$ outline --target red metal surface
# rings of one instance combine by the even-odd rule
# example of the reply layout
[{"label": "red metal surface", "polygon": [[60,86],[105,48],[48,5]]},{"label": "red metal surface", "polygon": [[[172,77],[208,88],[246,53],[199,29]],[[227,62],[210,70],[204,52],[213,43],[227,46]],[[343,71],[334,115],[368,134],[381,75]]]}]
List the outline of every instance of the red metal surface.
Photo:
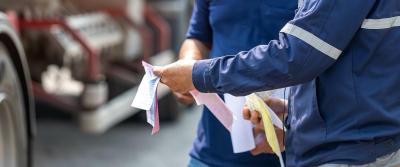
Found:
[{"label": "red metal surface", "polygon": [[158,52],[161,52],[170,49],[171,35],[171,29],[168,23],[149,5],[146,5],[145,8],[145,17],[148,22],[156,29],[160,37],[158,40]]},{"label": "red metal surface", "polygon": [[88,60],[87,71],[89,78],[90,81],[95,82],[99,80],[101,76],[99,67],[97,67],[101,64],[99,62],[99,58],[97,53],[80,34],[71,27],[63,20],[47,20],[43,19],[45,20],[21,20],[19,21],[21,29],[42,28],[46,29],[52,27],[50,26],[56,25],[61,26],[65,31],[69,32],[72,36],[85,50],[88,54]]},{"label": "red metal surface", "polygon": [[141,35],[141,37],[143,41],[143,60],[148,61],[152,53],[150,48],[153,48],[151,47],[152,41],[152,35],[150,31],[144,26],[138,26],[137,28]]},{"label": "red metal surface", "polygon": [[124,9],[104,9],[103,11],[109,14],[114,17],[117,17],[122,18],[128,22],[128,24],[138,30],[141,36],[143,43],[143,60],[147,61],[150,57],[152,53],[151,51],[152,45],[152,34],[145,25],[138,25],[129,17]]},{"label": "red metal surface", "polygon": [[62,25],[63,20],[27,20],[21,19],[20,21],[20,25],[21,29],[39,28],[49,28],[54,25]]},{"label": "red metal surface", "polygon": [[88,70],[89,76],[91,81],[95,81],[96,82],[100,80],[101,80],[101,75],[99,67],[100,63],[99,57],[97,51],[93,49],[85,39],[76,31],[72,28],[66,24],[64,23],[63,25],[64,29],[71,33],[71,34],[81,45],[88,53]]}]

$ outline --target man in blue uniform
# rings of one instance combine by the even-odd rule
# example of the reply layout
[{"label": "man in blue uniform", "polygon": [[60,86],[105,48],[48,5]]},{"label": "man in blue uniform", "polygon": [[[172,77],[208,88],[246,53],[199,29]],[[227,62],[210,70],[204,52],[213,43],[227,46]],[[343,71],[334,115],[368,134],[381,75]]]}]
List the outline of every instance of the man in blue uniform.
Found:
[{"label": "man in blue uniform", "polygon": [[287,119],[286,152],[288,166],[296,166],[305,167],[332,164],[361,165],[383,163],[375,166],[399,166],[400,128],[400,0],[301,0],[299,9],[294,19],[288,22],[281,31],[279,38],[264,45],[260,45],[246,52],[241,52],[235,55],[199,61],[179,61],[168,66],[156,68],[155,72],[162,77],[162,81],[175,91],[187,91],[195,88],[202,92],[230,93],[236,95],[245,95],[255,91],[275,89],[281,87],[292,86],[289,101],[289,115]]},{"label": "man in blue uniform", "polygon": [[[279,30],[284,26],[286,22],[292,19],[297,8],[297,0],[250,0],[246,1],[240,0],[196,0],[195,6],[187,34],[187,38],[182,45],[179,58],[184,59],[196,60],[208,58],[213,58],[224,55],[236,53],[243,50],[247,50],[257,45],[278,37]],[[205,108],[197,131],[197,136],[193,144],[193,148],[190,154],[192,158],[189,166],[232,167],[265,167],[267,163],[270,167],[279,166],[279,162],[276,156],[269,154],[265,154],[254,156],[249,152],[234,154],[229,132],[224,127],[211,113],[207,108]],[[179,100],[187,104],[193,102],[192,97],[185,91],[180,93],[175,93]],[[256,150],[252,153],[262,153]]]}]

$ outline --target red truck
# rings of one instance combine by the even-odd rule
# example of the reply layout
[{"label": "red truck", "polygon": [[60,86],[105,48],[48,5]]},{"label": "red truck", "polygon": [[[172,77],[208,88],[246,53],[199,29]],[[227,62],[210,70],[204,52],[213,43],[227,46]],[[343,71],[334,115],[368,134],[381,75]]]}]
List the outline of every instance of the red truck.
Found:
[{"label": "red truck", "polygon": [[[31,156],[35,131],[35,104],[42,103],[54,107],[58,110],[74,115],[82,130],[91,133],[102,133],[123,120],[140,111],[129,106],[135,94],[143,73],[140,61],[144,60],[156,65],[168,64],[177,58],[172,50],[171,41],[179,41],[176,36],[183,36],[183,32],[173,33],[169,19],[173,18],[169,9],[169,18],[162,17],[158,10],[143,0],[118,0],[112,1],[104,0],[100,1],[94,0],[0,0],[0,167],[27,167],[33,165]],[[160,106],[161,119],[170,120],[176,119],[179,114],[176,102],[167,87],[160,85],[158,93],[159,97],[163,97]],[[157,5],[165,8],[167,3],[163,2]]]}]

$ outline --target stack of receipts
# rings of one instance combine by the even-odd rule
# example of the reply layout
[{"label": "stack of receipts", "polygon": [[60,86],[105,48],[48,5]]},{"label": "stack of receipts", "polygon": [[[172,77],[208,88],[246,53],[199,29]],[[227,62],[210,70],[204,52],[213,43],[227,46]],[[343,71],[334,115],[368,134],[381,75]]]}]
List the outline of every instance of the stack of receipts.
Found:
[{"label": "stack of receipts", "polygon": [[[254,100],[248,100],[248,97],[235,97],[229,94],[224,94],[225,102],[215,93],[203,93],[196,91],[190,91],[198,105],[205,105],[211,112],[224,126],[231,133],[231,137],[233,148],[234,153],[239,153],[249,151],[255,148],[256,143],[254,137],[252,124],[248,120],[244,120],[242,115],[242,111],[245,104],[250,105],[254,104]],[[262,111],[268,111],[273,124],[282,130],[284,127],[282,122],[279,118],[271,109],[267,109]],[[260,111],[259,108],[255,108],[254,110]],[[265,103],[263,104],[269,108]]]},{"label": "stack of receipts", "polygon": [[159,124],[158,104],[157,91],[157,87],[160,81],[160,77],[156,76],[153,72],[153,67],[145,62],[142,62],[143,66],[145,70],[145,74],[138,88],[137,94],[136,95],[131,105],[132,107],[139,108],[139,109],[146,110],[147,122],[153,126],[152,133],[153,134],[157,133],[160,129]]},{"label": "stack of receipts", "polygon": [[255,148],[254,135],[253,137],[252,125],[248,120],[244,120],[241,113],[245,103],[245,99],[242,97],[235,97],[228,94],[224,94],[225,102],[215,93],[202,93],[195,90],[190,92],[198,105],[205,105],[211,112],[222,124],[230,133],[232,142],[233,148],[234,153],[239,153],[249,151]]}]

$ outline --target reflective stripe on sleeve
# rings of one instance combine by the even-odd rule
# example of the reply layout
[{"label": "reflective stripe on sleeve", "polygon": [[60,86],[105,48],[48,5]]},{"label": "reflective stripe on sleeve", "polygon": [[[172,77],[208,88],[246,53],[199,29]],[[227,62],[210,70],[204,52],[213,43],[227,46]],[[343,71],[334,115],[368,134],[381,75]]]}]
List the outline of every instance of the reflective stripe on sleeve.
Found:
[{"label": "reflective stripe on sleeve", "polygon": [[319,38],[313,34],[295,25],[289,23],[285,25],[281,31],[282,32],[296,37],[315,48],[316,49],[328,56],[336,60],[340,55],[341,55],[342,51],[333,46]]},{"label": "reflective stripe on sleeve", "polygon": [[400,25],[400,16],[396,16],[396,17],[387,18],[377,19],[368,19],[364,20],[364,21],[361,27],[363,29],[386,29],[395,27],[399,27]]}]

